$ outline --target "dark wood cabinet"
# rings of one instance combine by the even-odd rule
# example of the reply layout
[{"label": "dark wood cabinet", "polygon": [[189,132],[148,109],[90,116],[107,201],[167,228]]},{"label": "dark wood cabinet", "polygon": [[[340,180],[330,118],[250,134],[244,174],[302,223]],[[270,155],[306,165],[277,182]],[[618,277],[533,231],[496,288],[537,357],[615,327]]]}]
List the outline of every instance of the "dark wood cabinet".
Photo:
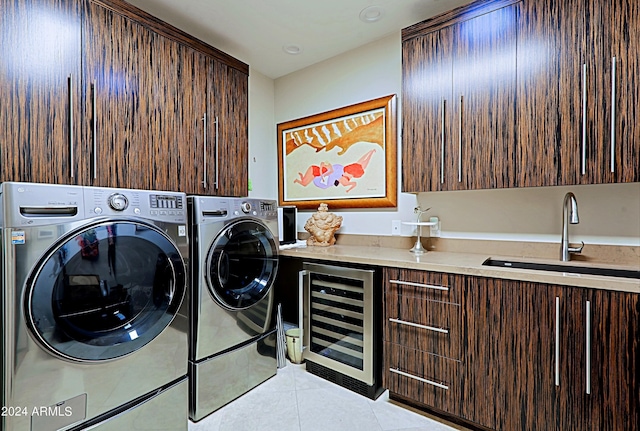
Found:
[{"label": "dark wood cabinet", "polygon": [[[510,280],[385,268],[385,384],[392,396],[488,429],[542,431],[636,430],[640,423],[640,294]],[[449,287],[449,291],[436,288]]]},{"label": "dark wood cabinet", "polygon": [[455,415],[461,415],[463,398],[462,393],[463,353],[460,296],[463,289],[462,276],[419,271],[384,268],[385,311],[384,318],[384,360],[383,381],[391,396],[420,403],[429,407]]},{"label": "dark wood cabinet", "polygon": [[20,1],[3,2],[0,26],[0,182],[18,180],[67,184],[75,184],[83,181],[78,155],[83,153],[79,124],[80,99],[76,93],[81,84],[81,60],[80,56],[82,8],[78,2],[58,0],[36,0],[28,2]]},{"label": "dark wood cabinet", "polygon": [[555,350],[554,301],[551,287],[534,283],[478,277],[467,277],[468,288],[465,309],[465,326],[468,332],[465,382],[466,397],[464,419],[494,430],[511,430],[546,431],[555,429],[554,418],[557,408],[557,398],[553,390]]},{"label": "dark wood cabinet", "polygon": [[0,91],[3,101],[0,111],[3,145],[0,154],[0,181],[26,181],[182,191],[192,194],[243,196],[247,194],[248,146],[248,66],[164,23],[121,0],[13,1],[10,10],[3,10],[2,45],[3,59]]},{"label": "dark wood cabinet", "polygon": [[453,99],[452,80],[453,44],[452,29],[449,27],[404,41],[402,49],[403,55],[403,82],[402,86],[403,108],[402,134],[403,138],[402,165],[402,190],[406,192],[417,192],[429,190],[451,190],[457,180],[454,163],[452,127],[452,107],[455,103]]},{"label": "dark wood cabinet", "polygon": [[518,19],[517,91],[516,96],[516,119],[517,131],[514,143],[517,167],[516,183],[518,187],[564,185],[578,184],[580,175],[581,98],[580,73],[582,42],[580,36],[583,32],[584,21],[580,11],[584,2],[580,0],[542,0],[522,2],[522,11]]},{"label": "dark wood cabinet", "polygon": [[575,1],[544,0],[523,2],[523,12],[518,22],[518,39],[517,148],[519,171],[518,186],[591,184],[640,181],[640,148],[637,142],[640,137],[640,132],[633,118],[638,118],[638,103],[640,99],[638,47],[640,36],[640,8],[636,2],[603,0]]},{"label": "dark wood cabinet", "polygon": [[213,84],[210,93],[214,99],[210,102],[217,126],[215,132],[214,169],[211,174],[216,176],[214,181],[209,180],[209,187],[215,188],[215,194],[226,196],[247,196],[248,190],[248,75],[215,60],[209,81]]},{"label": "dark wood cabinet", "polygon": [[[635,0],[566,0],[527,0],[519,1],[498,0],[474,2],[403,30],[403,154],[403,190],[414,192],[443,190],[633,182],[640,181],[640,132],[638,124],[640,97],[640,5]],[[439,70],[450,68],[453,81],[451,102],[438,91],[449,94],[448,84],[441,86]],[[450,45],[453,62],[443,58]],[[447,169],[453,169],[453,182],[449,180]]]},{"label": "dark wood cabinet", "polygon": [[470,398],[469,410],[464,412],[466,419],[495,430],[525,429],[530,430],[587,431],[596,429],[612,431],[638,429],[640,358],[639,339],[640,302],[637,294],[485,278],[469,277],[468,327],[470,332],[465,380],[469,382],[468,389],[477,395]]},{"label": "dark wood cabinet", "polygon": [[453,99],[452,107],[453,141],[452,150],[458,183],[454,182],[454,189],[480,189],[514,187],[516,174],[515,159],[512,148],[515,137],[516,43],[516,20],[520,4],[515,4],[475,17],[452,26],[454,43],[453,74]]},{"label": "dark wood cabinet", "polygon": [[640,302],[637,294],[586,289],[563,288],[559,301],[560,316],[559,327],[559,373],[554,389],[558,402],[557,416],[559,430],[633,430],[639,428],[640,384]]},{"label": "dark wood cabinet", "polygon": [[[160,75],[154,68],[157,62],[153,55],[156,42],[153,33],[141,25],[90,1],[85,3],[85,14],[83,22],[83,56],[85,115],[85,140],[90,143],[90,163],[83,165],[90,175],[89,183],[98,186],[150,189],[154,162],[150,148],[162,141],[163,135],[151,134],[161,128],[171,127],[171,118],[165,125],[154,110],[158,109],[152,96],[158,87]],[[164,99],[161,92],[159,98]]]},{"label": "dark wood cabinet", "polygon": [[582,79],[583,93],[582,104],[586,109],[583,119],[584,125],[582,138],[584,169],[581,173],[581,183],[603,183],[640,181],[640,126],[636,123],[640,112],[640,58],[640,4],[634,0],[590,0],[582,5],[585,27],[582,50]]},{"label": "dark wood cabinet", "polygon": [[516,22],[519,4],[494,9],[486,8],[472,18],[463,19],[446,27],[428,30],[416,36],[414,29],[403,31],[403,191],[407,192],[512,187],[515,183],[515,157],[511,149],[515,133],[516,53]]}]

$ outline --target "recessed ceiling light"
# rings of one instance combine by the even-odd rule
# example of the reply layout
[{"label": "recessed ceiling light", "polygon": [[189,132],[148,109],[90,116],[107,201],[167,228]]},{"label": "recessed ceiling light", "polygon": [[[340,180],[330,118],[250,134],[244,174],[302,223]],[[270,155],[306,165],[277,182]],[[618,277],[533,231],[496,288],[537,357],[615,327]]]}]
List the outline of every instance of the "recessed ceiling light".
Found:
[{"label": "recessed ceiling light", "polygon": [[303,52],[303,48],[299,45],[293,44],[287,44],[289,45],[284,45],[282,48],[285,53],[292,55],[298,55],[302,53]]},{"label": "recessed ceiling light", "polygon": [[360,20],[366,23],[370,23],[378,21],[383,17],[384,13],[384,9],[379,6],[370,6],[365,8],[360,12],[359,16]]}]

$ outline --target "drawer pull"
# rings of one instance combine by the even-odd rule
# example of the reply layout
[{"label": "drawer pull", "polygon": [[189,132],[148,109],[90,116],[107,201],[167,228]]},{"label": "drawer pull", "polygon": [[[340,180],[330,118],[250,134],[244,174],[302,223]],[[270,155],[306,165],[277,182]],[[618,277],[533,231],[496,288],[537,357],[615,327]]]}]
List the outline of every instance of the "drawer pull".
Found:
[{"label": "drawer pull", "polygon": [[450,331],[446,329],[429,326],[419,324],[405,321],[393,318],[389,318],[389,321],[392,322],[403,325],[415,327],[441,333],[448,334],[449,332]]},{"label": "drawer pull", "polygon": [[430,380],[426,379],[407,373],[401,371],[397,369],[394,369],[390,368],[389,371],[393,373],[397,374],[416,380],[420,381],[427,384],[441,388],[447,390],[449,390],[449,386],[444,385],[440,383],[434,382]]},{"label": "drawer pull", "polygon": [[437,290],[445,291],[449,291],[448,287],[432,285],[410,282],[395,280],[390,280],[388,281],[392,284],[406,285],[409,286],[420,287]]}]

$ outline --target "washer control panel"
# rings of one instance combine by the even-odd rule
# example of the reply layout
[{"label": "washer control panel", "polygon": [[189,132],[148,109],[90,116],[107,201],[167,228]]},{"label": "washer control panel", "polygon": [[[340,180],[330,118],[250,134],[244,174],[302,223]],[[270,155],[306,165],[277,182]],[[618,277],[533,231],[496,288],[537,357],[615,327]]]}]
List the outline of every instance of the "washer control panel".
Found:
[{"label": "washer control panel", "polygon": [[137,190],[90,187],[85,187],[85,203],[92,215],[104,215],[135,216],[160,221],[186,223],[186,194],[175,192],[161,192]]}]

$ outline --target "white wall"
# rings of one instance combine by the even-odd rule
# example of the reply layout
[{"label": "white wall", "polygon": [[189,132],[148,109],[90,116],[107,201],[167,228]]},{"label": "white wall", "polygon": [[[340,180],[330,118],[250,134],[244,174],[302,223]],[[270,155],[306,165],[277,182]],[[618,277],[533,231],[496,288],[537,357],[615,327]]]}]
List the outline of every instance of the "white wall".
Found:
[{"label": "white wall", "polygon": [[[275,81],[275,122],[280,123],[396,93],[398,108],[397,116],[400,117],[401,67],[401,46],[400,31],[393,35],[280,78]],[[329,201],[329,209],[343,217],[343,226],[338,233],[378,235],[391,235],[391,220],[412,220],[416,202],[415,195],[398,193],[398,208],[363,210],[332,210]],[[313,211],[300,211],[298,218],[298,231],[304,231],[303,226]],[[398,151],[400,142],[398,136]],[[398,185],[400,179],[398,170]]]},{"label": "white wall", "polygon": [[[628,245],[640,246],[640,183],[633,184],[562,187],[422,193],[415,195],[398,193],[398,208],[383,210],[333,210],[344,217],[343,226],[339,232],[357,234],[390,235],[392,220],[414,220],[413,209],[418,202],[423,208],[432,207],[427,216],[439,216],[442,222],[442,236],[452,238],[498,239],[520,241],[557,241],[560,234],[562,198],[567,191],[573,191],[577,197],[581,219],[579,224],[570,228],[571,242],[583,240],[588,243]],[[390,94],[398,94],[398,119],[401,115],[401,43],[399,32],[386,38],[273,81],[254,71],[250,75],[250,95],[249,174],[253,184],[253,191],[249,195],[277,199],[277,159],[276,124]],[[312,212],[300,212],[297,230],[303,231],[303,225]],[[403,227],[403,235],[412,234],[412,228]],[[398,154],[398,185],[401,158]]]},{"label": "white wall", "polygon": [[277,199],[277,155],[275,139],[274,98],[274,81],[254,70],[250,70],[249,83],[249,159],[248,174],[251,181],[252,189],[249,193],[250,197]]}]

